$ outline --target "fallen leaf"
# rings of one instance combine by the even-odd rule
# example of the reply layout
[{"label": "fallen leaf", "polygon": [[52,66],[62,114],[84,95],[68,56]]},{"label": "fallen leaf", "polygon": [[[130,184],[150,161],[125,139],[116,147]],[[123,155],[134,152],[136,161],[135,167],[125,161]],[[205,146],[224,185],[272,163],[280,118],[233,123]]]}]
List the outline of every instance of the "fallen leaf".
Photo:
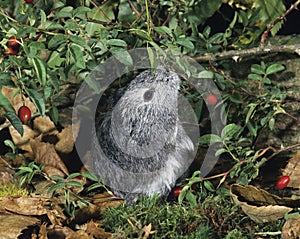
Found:
[{"label": "fallen leaf", "polygon": [[288,185],[288,187],[292,187],[295,188],[300,189],[300,151],[297,151],[289,160],[287,165],[286,166],[282,171],[282,175],[289,175],[290,177],[290,181]]},{"label": "fallen leaf", "polygon": [[102,215],[108,207],[113,207],[115,208],[119,206],[124,203],[124,200],[120,198],[116,197],[109,193],[100,193],[102,194],[97,194],[93,196],[93,203],[98,206],[101,209],[100,212]]},{"label": "fallen leaf", "polygon": [[76,125],[70,125],[63,129],[57,136],[59,140],[55,145],[55,149],[59,152],[63,153],[67,153],[65,154],[72,152],[72,151],[74,147],[74,141],[75,141],[79,131],[79,123],[74,124]]},{"label": "fallen leaf", "polygon": [[0,207],[10,212],[12,212],[23,215],[38,216],[47,214],[48,207],[46,209],[45,204],[50,201],[49,200],[49,199],[38,198],[28,197],[14,197],[6,196],[8,197],[4,197],[0,198]]},{"label": "fallen leaf", "polygon": [[56,131],[51,133],[53,134],[57,134],[59,132],[56,129],[56,127],[52,120],[47,116],[38,116],[40,117],[36,117],[33,122],[34,122],[34,129],[35,129],[42,133],[47,133],[51,131]]},{"label": "fallen leaf", "polygon": [[65,220],[66,218],[56,201],[52,199],[39,197],[14,197],[9,196],[0,198],[0,210],[14,213],[27,216],[38,216],[47,215],[50,221],[54,225],[61,224],[61,220]]},{"label": "fallen leaf", "polygon": [[6,184],[9,183],[14,183],[15,181],[15,179],[13,175],[15,173],[14,170],[11,169],[9,163],[7,163],[11,160],[5,158],[4,156],[0,156],[0,185]]},{"label": "fallen leaf", "polygon": [[39,134],[37,131],[32,130],[29,126],[25,125],[23,125],[24,133],[22,137],[13,126],[10,126],[9,128],[10,134],[15,145],[19,148],[30,153],[33,153],[29,144],[29,140],[35,137]]},{"label": "fallen leaf", "polygon": [[40,226],[38,238],[41,239],[48,239],[47,234],[47,230],[46,223],[44,223]]},{"label": "fallen leaf", "polygon": [[16,114],[21,106],[25,105],[30,109],[32,114],[36,112],[37,110],[34,104],[31,102],[29,97],[25,97],[23,94],[23,100],[20,93],[18,94],[16,94],[17,88],[11,88],[4,86],[3,85],[1,91],[4,96],[6,96],[12,105],[16,112]]},{"label": "fallen leaf", "polygon": [[300,237],[300,216],[296,217],[298,218],[289,218],[285,223],[282,228],[282,233],[281,238],[284,239],[299,239]]},{"label": "fallen leaf", "polygon": [[292,206],[293,207],[298,207],[300,204],[300,199],[282,198],[275,195],[269,193],[263,189],[259,189],[251,185],[245,186],[235,184],[231,186],[230,191],[234,202],[241,207],[244,212],[254,221],[260,223],[274,221],[278,220],[280,218],[284,217],[285,214],[293,210]]},{"label": "fallen leaf", "polygon": [[75,212],[75,216],[72,223],[81,224],[85,223],[90,220],[99,218],[99,215],[102,215],[108,207],[117,207],[125,202],[124,201],[124,200],[114,197],[111,196],[113,195],[106,193],[102,193],[104,194],[98,194],[93,197],[92,202],[93,203],[88,203],[88,207],[82,207],[76,210]]},{"label": "fallen leaf", "polygon": [[0,238],[10,239],[14,239],[19,238],[19,237],[22,233],[23,230],[29,228],[27,227],[38,225],[40,222],[40,220],[34,217],[20,215],[14,214],[0,214]]},{"label": "fallen leaf", "polygon": [[79,230],[74,232],[69,233],[66,237],[66,239],[79,239],[77,238],[84,239],[94,239],[94,237],[89,235],[85,232],[83,230]]},{"label": "fallen leaf", "polygon": [[105,233],[105,229],[101,228],[99,224],[93,221],[89,221],[86,226],[86,232],[90,235],[94,237],[96,239],[107,239],[112,237],[112,233],[106,232]]},{"label": "fallen leaf", "polygon": [[[53,145],[49,143],[43,142],[41,142],[37,139],[30,139],[30,145],[32,149],[34,160],[38,165],[43,164],[41,163],[45,164],[45,168],[49,170],[48,172],[44,171],[49,175],[47,176],[55,175],[51,173],[53,173],[57,174],[59,169],[64,175],[69,175],[69,174],[68,170],[58,154],[57,153]],[[53,170],[52,168],[58,169],[56,170]]]}]

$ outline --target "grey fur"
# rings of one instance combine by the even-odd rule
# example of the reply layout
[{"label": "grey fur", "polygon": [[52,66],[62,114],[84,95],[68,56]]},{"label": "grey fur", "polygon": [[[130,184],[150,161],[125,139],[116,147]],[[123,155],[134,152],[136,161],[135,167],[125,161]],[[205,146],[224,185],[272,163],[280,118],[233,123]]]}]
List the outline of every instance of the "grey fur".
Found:
[{"label": "grey fur", "polygon": [[115,194],[124,198],[129,201],[136,200],[139,195],[151,196],[158,193],[162,196],[166,196],[174,185],[177,179],[185,172],[189,165],[194,151],[194,146],[192,141],[188,136],[179,121],[178,116],[178,93],[180,80],[177,74],[167,70],[160,65],[153,74],[148,70],[141,73],[131,82],[113,108],[107,112],[102,122],[96,122],[96,131],[94,135],[98,140],[93,151],[94,165],[94,170],[99,177],[109,186]]}]

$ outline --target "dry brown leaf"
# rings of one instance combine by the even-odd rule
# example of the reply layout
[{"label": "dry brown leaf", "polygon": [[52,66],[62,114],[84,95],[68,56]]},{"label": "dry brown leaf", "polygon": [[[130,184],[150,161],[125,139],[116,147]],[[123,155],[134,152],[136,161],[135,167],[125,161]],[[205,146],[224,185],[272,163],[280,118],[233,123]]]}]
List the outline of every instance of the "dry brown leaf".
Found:
[{"label": "dry brown leaf", "polygon": [[43,223],[40,227],[39,231],[39,235],[38,235],[39,237],[37,238],[42,239],[48,239],[47,232],[47,228],[46,223]]},{"label": "dry brown leaf", "polygon": [[300,151],[298,151],[290,158],[288,163],[281,173],[284,175],[289,175],[290,177],[290,181],[288,185],[290,187],[300,189]]},{"label": "dry brown leaf", "polygon": [[23,101],[20,94],[15,95],[16,90],[19,90],[16,88],[11,88],[3,86],[2,87],[1,91],[3,95],[7,97],[17,113],[20,107],[23,106],[23,102],[24,100],[24,104],[30,109],[32,114],[36,112],[37,110],[35,106],[30,100],[30,98],[23,96]]},{"label": "dry brown leaf", "polygon": [[67,153],[73,152],[72,151],[74,147],[74,140],[76,140],[77,139],[73,137],[77,137],[79,130],[79,123],[78,123],[74,125],[70,125],[65,128],[58,134],[57,135],[57,136],[59,140],[56,144],[55,147],[55,149],[59,152],[68,154]]},{"label": "dry brown leaf", "polygon": [[36,216],[47,215],[50,221],[54,225],[61,224],[61,220],[65,220],[66,218],[56,201],[48,198],[36,197],[14,197],[9,196],[0,198],[0,211],[5,211],[28,216]]},{"label": "dry brown leaf", "polygon": [[29,144],[29,140],[32,138],[33,138],[39,134],[38,132],[33,130],[28,126],[27,125],[23,125],[24,133],[22,137],[13,126],[10,126],[9,128],[10,134],[15,145],[21,149],[28,152],[32,152]]},{"label": "dry brown leaf", "polygon": [[12,214],[14,215],[6,214],[0,214],[0,238],[10,239],[14,239],[18,238],[18,236],[22,234],[22,231],[30,226],[38,225],[40,223],[39,219],[38,219],[34,217],[20,215]]},{"label": "dry brown leaf", "polygon": [[15,179],[13,175],[15,173],[14,170],[11,169],[9,164],[9,160],[4,157],[5,156],[0,156],[0,185],[1,185],[9,183],[14,183],[15,181]]},{"label": "dry brown leaf", "polygon": [[4,197],[0,198],[0,207],[3,208],[8,211],[23,215],[35,216],[38,215],[38,216],[47,214],[48,208],[44,205],[49,202],[49,199],[40,198],[26,197],[13,197],[7,196],[9,197]]},{"label": "dry brown leaf", "polygon": [[69,227],[63,227],[59,225],[53,225],[55,226],[50,226],[46,229],[48,229],[47,232],[49,238],[66,238],[67,235],[73,232],[73,230]]},{"label": "dry brown leaf", "polygon": [[50,117],[46,116],[39,116],[34,119],[34,129],[35,129],[42,133],[47,133],[54,130],[56,131],[51,133],[56,134],[59,132],[56,129],[56,127],[52,120],[51,122],[51,120]]},{"label": "dry brown leaf", "polygon": [[89,235],[85,232],[83,230],[79,230],[68,234],[66,237],[66,239],[79,239],[77,238],[84,239],[94,239],[94,237]]},{"label": "dry brown leaf", "polygon": [[107,239],[112,237],[112,233],[106,232],[105,233],[105,229],[101,228],[99,224],[93,221],[89,221],[87,224],[86,231],[88,234],[92,236],[96,239]]},{"label": "dry brown leaf", "polygon": [[[60,157],[55,150],[54,145],[53,145],[49,143],[41,142],[37,139],[30,139],[30,146],[31,146],[34,158],[34,161],[39,165],[43,163],[45,164],[45,166],[46,170],[48,166],[49,172],[44,172],[46,173],[50,176],[53,175],[53,171],[49,170],[49,169],[54,168],[59,170],[66,175],[70,175],[69,174],[68,170],[63,162]],[[53,170],[55,174],[57,174],[57,170]]]},{"label": "dry brown leaf", "polygon": [[102,215],[108,207],[112,207],[115,208],[119,206],[124,203],[124,200],[120,198],[116,197],[109,193],[100,193],[102,194],[97,194],[93,196],[93,203],[101,209],[100,212]]},{"label": "dry brown leaf", "polygon": [[300,237],[300,216],[296,217],[298,218],[290,218],[287,220],[282,228],[282,233],[281,238],[284,239],[299,239]]},{"label": "dry brown leaf", "polygon": [[231,186],[230,190],[233,200],[237,205],[241,206],[242,210],[254,221],[260,223],[274,221],[280,218],[285,217],[283,216],[294,209],[290,206],[295,206],[300,205],[300,200],[296,200],[288,198],[281,198],[275,195],[271,194],[264,190],[255,187],[250,185],[244,186],[235,184]]},{"label": "dry brown leaf", "polygon": [[78,209],[75,211],[75,215],[73,223],[80,224],[81,224],[85,223],[90,220],[99,218],[99,215],[102,215],[108,207],[117,207],[123,203],[124,203],[124,200],[113,197],[109,194],[103,193],[105,194],[98,194],[93,197],[93,203],[88,203],[88,207],[82,207]]}]

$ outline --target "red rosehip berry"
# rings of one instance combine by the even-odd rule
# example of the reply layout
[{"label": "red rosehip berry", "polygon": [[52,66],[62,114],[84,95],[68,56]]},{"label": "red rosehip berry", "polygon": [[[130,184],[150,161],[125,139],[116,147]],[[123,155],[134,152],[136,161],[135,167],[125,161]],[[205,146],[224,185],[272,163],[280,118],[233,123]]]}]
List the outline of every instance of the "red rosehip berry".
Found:
[{"label": "red rosehip berry", "polygon": [[34,0],[23,0],[28,4],[32,4]]},{"label": "red rosehip berry", "polygon": [[182,190],[182,187],[178,186],[176,186],[173,190],[173,195],[176,197],[178,197],[180,194]]},{"label": "red rosehip berry", "polygon": [[206,104],[210,106],[214,106],[216,105],[218,101],[216,96],[212,94],[210,94],[206,96],[205,100]]},{"label": "red rosehip berry", "polygon": [[27,123],[31,118],[31,110],[26,106],[21,106],[18,111],[18,116],[22,123]]},{"label": "red rosehip berry", "polygon": [[8,41],[7,44],[8,47],[15,47],[19,45],[19,43],[17,39],[16,40],[15,36],[11,36]]},{"label": "red rosehip berry", "polygon": [[288,176],[283,176],[281,177],[280,177],[276,184],[276,189],[280,189],[279,190],[284,188],[288,185],[290,181],[290,177]]}]

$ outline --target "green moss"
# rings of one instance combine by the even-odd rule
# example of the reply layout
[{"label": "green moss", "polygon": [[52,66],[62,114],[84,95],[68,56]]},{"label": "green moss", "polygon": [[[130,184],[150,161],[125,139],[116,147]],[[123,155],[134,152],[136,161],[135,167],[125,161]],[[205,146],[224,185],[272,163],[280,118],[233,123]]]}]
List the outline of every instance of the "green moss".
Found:
[{"label": "green moss", "polygon": [[11,196],[21,196],[25,197],[29,195],[28,194],[27,190],[20,188],[16,184],[12,183],[8,183],[6,184],[1,184],[0,187],[0,197]]},{"label": "green moss", "polygon": [[[143,238],[143,228],[151,223],[151,230],[153,233],[147,238],[152,239],[161,239],[165,238],[176,239],[209,239],[213,238],[220,239],[257,239],[256,233],[265,233],[269,234],[278,231],[282,227],[284,220],[280,220],[264,224],[257,224],[244,214],[240,207],[234,204],[228,196],[213,193],[208,195],[203,199],[198,199],[198,208],[191,208],[187,202],[180,205],[176,202],[173,203],[160,200],[156,197],[148,199],[140,199],[137,203],[130,205],[123,204],[117,208],[108,208],[103,216],[103,227],[114,234],[114,238],[124,239],[127,238]],[[280,235],[271,238],[279,239]]]}]

